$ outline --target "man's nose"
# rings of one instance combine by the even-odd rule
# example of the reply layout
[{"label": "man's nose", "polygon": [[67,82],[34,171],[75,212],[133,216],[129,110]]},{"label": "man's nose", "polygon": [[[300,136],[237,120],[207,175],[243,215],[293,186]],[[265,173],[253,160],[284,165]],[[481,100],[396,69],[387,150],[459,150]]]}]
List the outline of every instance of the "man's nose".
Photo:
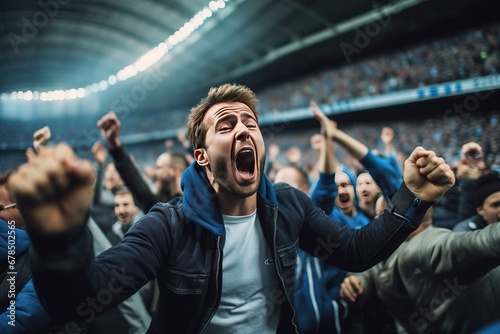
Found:
[{"label": "man's nose", "polygon": [[249,137],[249,133],[250,133],[247,127],[244,125],[240,123],[238,126],[236,134],[236,139],[240,141],[244,141]]}]

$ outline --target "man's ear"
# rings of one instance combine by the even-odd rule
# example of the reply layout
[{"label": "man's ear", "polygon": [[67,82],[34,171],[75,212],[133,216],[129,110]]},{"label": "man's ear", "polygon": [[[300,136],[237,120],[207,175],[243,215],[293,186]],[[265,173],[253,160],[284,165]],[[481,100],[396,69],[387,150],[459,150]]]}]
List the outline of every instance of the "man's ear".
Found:
[{"label": "man's ear", "polygon": [[484,212],[483,205],[480,205],[482,206],[478,206],[476,209],[476,212],[481,216],[485,215],[484,214]]},{"label": "man's ear", "polygon": [[209,164],[208,157],[206,153],[205,149],[201,148],[200,149],[196,149],[194,152],[194,155],[195,159],[200,166],[206,166]]}]

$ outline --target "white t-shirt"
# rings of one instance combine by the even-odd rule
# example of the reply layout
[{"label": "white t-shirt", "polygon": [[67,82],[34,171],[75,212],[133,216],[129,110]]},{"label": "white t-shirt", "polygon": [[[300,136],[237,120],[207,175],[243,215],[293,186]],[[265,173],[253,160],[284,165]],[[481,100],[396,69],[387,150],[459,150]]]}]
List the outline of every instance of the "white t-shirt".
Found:
[{"label": "white t-shirt", "polygon": [[233,333],[242,334],[267,334],[276,333],[281,311],[281,305],[272,296],[280,296],[279,281],[274,266],[269,246],[265,238],[256,211],[252,214],[245,216],[231,216],[223,215],[226,233],[226,239],[223,251],[222,295],[220,306],[204,333],[211,334]]}]

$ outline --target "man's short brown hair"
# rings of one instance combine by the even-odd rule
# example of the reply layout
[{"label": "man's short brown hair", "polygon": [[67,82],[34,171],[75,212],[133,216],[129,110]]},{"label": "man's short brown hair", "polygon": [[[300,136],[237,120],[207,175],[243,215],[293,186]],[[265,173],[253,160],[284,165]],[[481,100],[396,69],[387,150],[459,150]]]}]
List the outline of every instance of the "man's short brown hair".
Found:
[{"label": "man's short brown hair", "polygon": [[198,105],[192,108],[189,117],[187,124],[187,133],[192,143],[193,149],[203,148],[205,144],[205,136],[208,129],[203,126],[202,121],[207,111],[215,104],[227,102],[239,102],[243,103],[249,107],[255,115],[258,121],[257,107],[258,101],[253,91],[244,85],[230,84],[224,84],[217,87],[212,87],[209,91],[207,97],[202,99]]}]

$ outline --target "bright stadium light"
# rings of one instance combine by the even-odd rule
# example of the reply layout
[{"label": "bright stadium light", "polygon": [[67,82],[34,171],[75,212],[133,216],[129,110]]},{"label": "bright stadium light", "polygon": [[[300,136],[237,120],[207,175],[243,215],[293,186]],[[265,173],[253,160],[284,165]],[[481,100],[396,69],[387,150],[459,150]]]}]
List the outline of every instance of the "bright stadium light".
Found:
[{"label": "bright stadium light", "polygon": [[181,27],[157,46],[147,52],[133,63],[125,67],[116,73],[111,75],[105,80],[101,80],[80,88],[72,88],[64,90],[57,90],[45,92],[18,91],[9,93],[2,93],[2,99],[22,99],[28,101],[34,100],[47,101],[70,99],[83,98],[94,93],[105,90],[119,82],[127,80],[157,63],[170,49],[186,40],[195,30],[205,23],[207,18],[212,17],[213,13],[225,7],[228,0],[212,0]]}]

